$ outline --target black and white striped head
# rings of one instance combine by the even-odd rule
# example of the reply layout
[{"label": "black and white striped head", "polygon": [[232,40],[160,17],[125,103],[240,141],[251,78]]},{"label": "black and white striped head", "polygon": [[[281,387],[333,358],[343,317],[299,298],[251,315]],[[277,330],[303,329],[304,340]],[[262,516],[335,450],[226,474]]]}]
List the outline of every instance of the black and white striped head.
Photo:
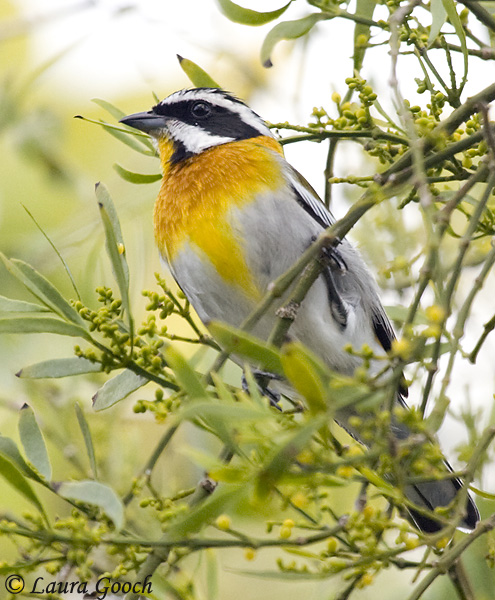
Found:
[{"label": "black and white striped head", "polygon": [[259,116],[240,100],[218,88],[197,88],[178,91],[167,97],[149,111],[130,115],[120,120],[125,124],[145,132],[158,140],[164,137],[173,143],[174,150],[171,158],[171,162],[177,162],[194,155],[198,154],[211,147],[235,141],[261,136],[273,136],[266,124]]}]

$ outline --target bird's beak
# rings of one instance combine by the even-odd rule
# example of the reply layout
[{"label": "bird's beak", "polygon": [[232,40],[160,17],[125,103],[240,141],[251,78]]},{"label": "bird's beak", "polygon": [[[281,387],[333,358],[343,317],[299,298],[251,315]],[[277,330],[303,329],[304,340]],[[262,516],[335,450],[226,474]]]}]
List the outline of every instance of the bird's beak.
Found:
[{"label": "bird's beak", "polygon": [[146,112],[135,113],[120,119],[120,122],[124,124],[149,134],[160,129],[166,128],[167,122],[168,121],[167,117],[157,114],[152,111],[148,111]]}]

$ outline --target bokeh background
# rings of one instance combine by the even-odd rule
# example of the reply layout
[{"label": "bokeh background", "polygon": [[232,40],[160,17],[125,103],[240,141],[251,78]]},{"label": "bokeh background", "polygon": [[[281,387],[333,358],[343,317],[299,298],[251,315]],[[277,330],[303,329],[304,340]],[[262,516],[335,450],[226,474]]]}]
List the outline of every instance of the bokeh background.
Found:
[{"label": "bokeh background", "polygon": [[[135,172],[157,173],[159,162],[136,154],[96,125],[73,117],[110,118],[92,98],[108,100],[128,113],[148,109],[154,102],[153,93],[160,98],[190,84],[176,58],[176,53],[198,62],[223,86],[244,99],[269,121],[307,123],[314,106],[330,107],[332,91],[345,92],[344,79],[352,74],[352,22],[326,23],[316,27],[310,38],[277,45],[271,70],[261,67],[258,49],[271,25],[252,29],[226,20],[213,0],[15,0],[2,0],[0,7],[0,249],[6,256],[24,259],[48,277],[66,295],[71,295],[71,285],[58,257],[39,228],[44,231],[68,263],[85,302],[95,305],[94,287],[104,284],[113,285],[94,193],[95,182],[103,181],[114,199],[121,220],[131,274],[132,302],[136,315],[143,314],[142,289],[154,287],[154,272],[161,270],[152,235],[152,208],[159,184],[141,186],[123,182],[113,167],[115,162]],[[77,477],[87,469],[73,408],[77,400],[86,410],[98,447],[101,474],[119,490],[119,481],[128,482],[152,449],[163,428],[150,417],[132,414],[132,398],[97,416],[90,413],[91,397],[104,379],[98,376],[54,382],[20,381],[14,374],[22,367],[46,358],[70,356],[74,341],[46,336],[2,336],[0,340],[0,428],[3,434],[17,438],[17,413],[25,401],[33,406],[44,430],[59,478]],[[351,234],[376,273],[388,304],[408,301],[407,281],[384,276],[398,252],[409,259],[422,238],[421,221],[413,208],[397,213],[385,205],[364,219]],[[235,573],[236,569],[273,569],[273,558],[268,551],[247,566],[240,549],[219,556],[218,598],[266,599],[271,597],[328,599],[338,581],[294,582],[254,579]],[[469,405],[479,409],[481,422],[489,422],[493,376],[493,343],[488,343],[477,365],[456,371],[452,395],[456,412]],[[324,145],[306,143],[287,146],[287,157],[321,194],[324,188],[323,169],[326,157]],[[180,439],[174,448],[174,461],[157,470],[157,486],[174,489],[178,480],[196,481],[199,471],[181,450]],[[391,61],[384,46],[365,62],[363,74],[380,93],[380,99],[386,108],[392,107],[388,85]],[[395,598],[410,585],[409,574],[396,572],[384,575],[370,590],[361,590],[359,598]],[[368,162],[349,144],[343,144],[336,166],[338,175],[373,173],[379,165]],[[450,415],[440,433],[442,445],[450,451],[465,439],[464,426]],[[26,293],[0,264],[0,295],[30,300]],[[416,67],[405,58],[400,64],[402,94],[414,100]],[[340,216],[357,194],[345,185],[335,188],[332,210]],[[467,93],[478,89],[495,76],[474,60]],[[21,506],[23,501],[0,479],[0,510]],[[265,11],[280,7],[278,0],[250,0],[248,7]],[[309,12],[306,2],[294,2],[284,17],[297,18]],[[470,320],[475,340],[490,311]],[[13,549],[0,543],[0,560],[7,560]],[[200,561],[190,569],[200,578],[205,565]],[[443,598],[441,582],[428,598]],[[201,446],[205,439],[182,439],[184,443]],[[489,490],[494,481],[487,476],[481,484]],[[54,504],[53,511],[66,509]]]}]

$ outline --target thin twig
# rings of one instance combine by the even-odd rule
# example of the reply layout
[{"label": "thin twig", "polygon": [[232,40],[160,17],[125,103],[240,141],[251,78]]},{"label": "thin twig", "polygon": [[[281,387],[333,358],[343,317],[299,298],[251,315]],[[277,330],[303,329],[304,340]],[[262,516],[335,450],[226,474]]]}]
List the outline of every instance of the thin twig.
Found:
[{"label": "thin twig", "polygon": [[[160,456],[170,441],[180,425],[173,425],[164,433],[148,460],[137,477],[139,478],[145,475],[149,478],[153,469]],[[134,497],[133,491],[131,488],[122,500],[124,505],[128,505]]]}]

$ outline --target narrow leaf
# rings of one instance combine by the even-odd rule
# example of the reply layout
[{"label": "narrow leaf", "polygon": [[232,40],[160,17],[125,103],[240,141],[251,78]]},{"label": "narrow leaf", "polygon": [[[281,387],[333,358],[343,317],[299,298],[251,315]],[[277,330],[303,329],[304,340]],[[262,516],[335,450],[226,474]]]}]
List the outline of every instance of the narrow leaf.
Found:
[{"label": "narrow leaf", "polygon": [[78,325],[84,326],[84,321],[78,313],[51,283],[31,266],[23,261],[15,259],[10,260],[0,253],[0,255],[8,271],[13,275],[35,296],[51,310],[67,320]]},{"label": "narrow leaf", "polygon": [[164,352],[164,356],[167,363],[173,371],[177,379],[181,386],[190,398],[207,398],[208,394],[206,388],[200,378],[181,353],[176,350],[173,346],[169,346]]},{"label": "narrow leaf", "polygon": [[0,319],[0,333],[12,333],[16,334],[27,333],[51,333],[75,337],[80,337],[86,339],[90,339],[88,332],[84,329],[74,324],[65,322],[58,319],[46,317],[26,317],[22,318],[4,318]]},{"label": "narrow leaf", "polygon": [[196,87],[221,88],[221,86],[205,71],[194,62],[179,55],[177,55],[178,60],[181,67],[192,83]]},{"label": "narrow leaf", "polygon": [[44,440],[33,411],[28,405],[24,405],[21,410],[19,422],[19,432],[22,445],[27,459],[43,477],[46,481],[50,481],[52,472],[50,461]]},{"label": "narrow leaf", "polygon": [[431,0],[430,5],[430,11],[432,18],[432,22],[430,30],[430,34],[428,40],[429,45],[434,42],[438,35],[447,18],[447,13],[443,4],[443,0]]},{"label": "narrow leaf", "polygon": [[44,361],[25,367],[19,371],[16,375],[21,378],[37,379],[48,378],[59,378],[101,371],[101,365],[81,357],[73,357],[75,358],[56,359]]},{"label": "narrow leaf", "polygon": [[248,493],[248,487],[245,485],[234,485],[236,484],[218,488],[214,494],[205,501],[192,509],[185,517],[179,518],[177,522],[172,524],[167,531],[167,538],[174,540],[182,539],[188,535],[199,531],[203,528],[211,523],[216,517],[225,512],[232,506],[239,506],[246,497]]},{"label": "narrow leaf", "polygon": [[156,156],[157,153],[148,135],[144,133],[124,125],[116,125],[99,120],[92,119],[81,115],[76,115],[74,118],[100,126],[111,135],[135,151],[136,151],[147,156]]},{"label": "narrow leaf", "polygon": [[105,110],[114,118],[118,121],[127,115],[127,114],[114,105],[107,101],[102,99],[96,98],[92,98],[92,102],[96,104]]},{"label": "narrow leaf", "polygon": [[69,482],[62,483],[58,489],[58,494],[65,498],[96,506],[102,509],[105,513],[113,522],[117,530],[122,529],[124,522],[124,509],[121,501],[112,488],[104,484],[98,482],[87,480],[89,481]]},{"label": "narrow leaf", "polygon": [[283,14],[291,4],[292,0],[279,9],[267,12],[259,12],[246,8],[240,6],[230,0],[218,0],[222,13],[233,22],[251,26],[260,26],[275,20]]},{"label": "narrow leaf", "polygon": [[38,482],[42,481],[38,474],[26,463],[19,450],[15,442],[10,438],[4,436],[0,436],[0,455],[11,462],[25,476]]},{"label": "narrow leaf", "polygon": [[209,431],[215,435],[221,440],[225,447],[229,449],[237,456],[242,457],[246,455],[237,442],[236,425],[244,421],[252,421],[259,422],[263,419],[270,418],[269,411],[253,410],[247,407],[237,405],[233,406],[216,403],[212,398],[207,402],[193,402],[187,404],[187,409],[179,411],[178,417],[183,420],[188,420],[194,423],[198,426],[206,425]]},{"label": "narrow leaf", "polygon": [[26,499],[36,507],[41,514],[45,516],[45,511],[37,496],[23,474],[11,461],[7,459],[0,453],[0,475],[4,477],[4,479]]},{"label": "narrow leaf", "polygon": [[442,0],[446,12],[450,21],[454,28],[460,43],[464,60],[464,77],[467,76],[469,56],[464,28],[456,9],[456,3],[452,0]]},{"label": "narrow leaf", "polygon": [[244,421],[254,421],[258,422],[264,419],[273,419],[273,414],[268,410],[264,410],[260,408],[244,406],[238,403],[231,405],[226,405],[222,403],[217,403],[212,399],[206,402],[194,402],[181,409],[178,413],[179,418],[183,420],[193,420],[199,418],[207,420],[213,417],[222,419],[227,423],[238,423]]},{"label": "narrow leaf", "polygon": [[82,300],[78,290],[73,276],[68,264],[60,252],[51,239],[38,222],[34,216],[25,205],[22,205],[24,209],[35,225],[47,241],[61,262],[68,277],[71,283],[78,300]]},{"label": "narrow leaf", "polygon": [[264,496],[270,492],[284,474],[288,468],[295,460],[300,451],[307,445],[315,432],[329,421],[325,414],[312,420],[306,425],[299,429],[295,434],[291,435],[285,443],[279,447],[267,465],[263,468],[258,477],[257,488],[261,496]]},{"label": "narrow leaf", "polygon": [[[402,324],[406,321],[409,315],[409,307],[401,305],[388,305],[384,307],[388,317],[392,320]],[[418,309],[414,316],[413,325],[423,325],[430,324],[423,310]]]},{"label": "narrow leaf", "polygon": [[157,152],[152,143],[150,137],[146,134],[137,130],[132,130],[124,125],[118,126],[101,122],[93,121],[97,124],[100,124],[105,131],[127,146],[141,154],[148,156],[157,157]]},{"label": "narrow leaf", "polygon": [[324,381],[319,374],[300,345],[296,344],[288,344],[284,347],[281,359],[285,374],[289,381],[297,391],[307,401],[310,411],[314,414],[327,411],[327,392]]},{"label": "narrow leaf", "polygon": [[93,397],[93,407],[95,411],[103,410],[112,406],[125,398],[133,392],[147,384],[149,380],[145,376],[138,375],[131,371],[126,369],[105,383],[96,393]]},{"label": "narrow leaf", "polygon": [[315,13],[297,20],[287,21],[277,24],[267,35],[262,45],[261,52],[261,61],[264,67],[272,67],[271,55],[276,44],[283,40],[290,40],[298,38],[308,33],[318,21],[329,18],[328,16],[320,13]]},{"label": "narrow leaf", "polygon": [[283,368],[280,359],[280,355],[277,349],[268,345],[257,338],[251,335],[219,322],[210,322],[207,327],[211,333],[225,351],[235,354],[272,373],[283,374]]},{"label": "narrow leaf", "polygon": [[97,468],[95,456],[94,447],[90,430],[85,416],[83,411],[78,403],[76,401],[75,408],[76,414],[80,428],[82,433],[86,448],[92,472],[95,479],[97,479]]},{"label": "narrow leaf", "polygon": [[219,569],[216,551],[210,548],[206,550],[206,596],[207,600],[217,600],[219,591],[218,580],[218,573]]},{"label": "narrow leaf", "polygon": [[113,272],[119,288],[121,295],[123,307],[131,321],[129,293],[129,271],[125,255],[125,247],[119,220],[112,200],[105,186],[101,184],[97,184],[95,188],[101,218],[104,226],[107,252],[111,262]]},{"label": "narrow leaf", "polygon": [[24,301],[7,298],[3,296],[0,296],[0,312],[48,312],[51,310],[44,306]]},{"label": "narrow leaf", "polygon": [[162,179],[162,174],[145,174],[137,173],[129,171],[118,164],[114,164],[113,167],[122,179],[131,183],[138,184],[149,184],[153,183]]},{"label": "narrow leaf", "polygon": [[[369,39],[370,33],[370,26],[364,23],[359,23],[357,21],[354,30],[354,45],[353,68],[355,72],[359,72],[362,67],[367,47],[361,43],[364,38]],[[378,1],[375,0],[357,0],[355,14],[363,19],[372,20],[373,14]]]}]

